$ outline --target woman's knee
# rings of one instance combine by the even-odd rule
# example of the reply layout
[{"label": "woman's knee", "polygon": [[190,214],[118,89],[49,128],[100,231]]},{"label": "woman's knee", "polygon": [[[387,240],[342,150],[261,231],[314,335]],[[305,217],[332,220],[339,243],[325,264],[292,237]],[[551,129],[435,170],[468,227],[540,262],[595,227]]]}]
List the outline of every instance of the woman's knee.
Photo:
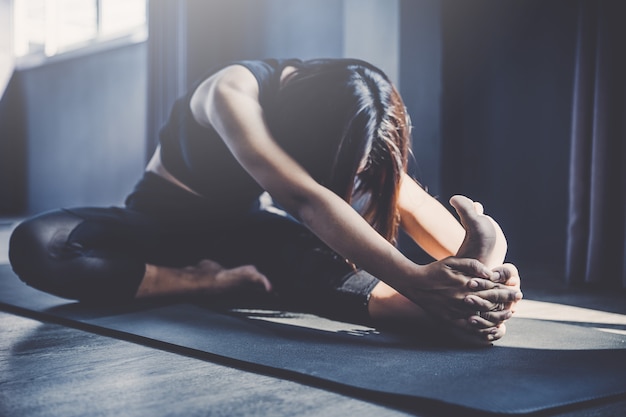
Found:
[{"label": "woman's knee", "polygon": [[145,262],[124,241],[125,235],[117,233],[124,227],[116,222],[116,211],[107,209],[86,209],[61,210],[44,213],[23,222],[14,230],[9,243],[9,258],[14,271],[25,283],[37,289],[65,298],[89,302],[125,302],[133,298],[145,271]]},{"label": "woman's knee", "polygon": [[23,281],[32,286],[46,290],[52,283],[48,281],[54,279],[55,264],[60,262],[69,255],[67,246],[68,238],[74,228],[81,223],[82,219],[66,211],[60,210],[41,214],[26,220],[17,226],[10,237],[9,246],[9,260],[14,271]]}]

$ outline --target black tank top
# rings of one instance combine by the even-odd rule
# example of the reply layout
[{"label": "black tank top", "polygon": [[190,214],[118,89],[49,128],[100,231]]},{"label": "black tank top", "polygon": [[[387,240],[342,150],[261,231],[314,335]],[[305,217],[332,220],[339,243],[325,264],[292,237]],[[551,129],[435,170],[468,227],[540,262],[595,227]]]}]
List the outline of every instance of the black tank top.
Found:
[{"label": "black tank top", "polygon": [[[211,201],[211,205],[215,205],[216,212],[206,214],[236,216],[244,213],[262,192],[261,188],[251,176],[241,167],[214,128],[206,128],[195,121],[190,108],[190,101],[194,91],[200,83],[223,67],[212,71],[195,84],[188,94],[176,101],[167,122],[160,132],[161,158],[164,167],[175,177],[195,191]],[[244,66],[253,73],[259,84],[259,102],[264,109],[269,105],[280,84],[280,77],[284,68],[290,65],[297,65],[300,60],[276,60],[271,59],[259,61],[240,61],[232,63]]]}]

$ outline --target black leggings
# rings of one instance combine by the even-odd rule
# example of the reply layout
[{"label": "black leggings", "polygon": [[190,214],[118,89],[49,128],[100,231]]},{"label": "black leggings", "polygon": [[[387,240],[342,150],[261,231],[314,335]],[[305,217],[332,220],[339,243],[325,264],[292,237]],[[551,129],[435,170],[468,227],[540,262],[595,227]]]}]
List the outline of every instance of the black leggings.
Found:
[{"label": "black leggings", "polygon": [[367,321],[367,304],[371,291],[378,281],[375,277],[354,268],[326,246],[306,228],[291,219],[262,210],[252,209],[249,213],[232,218],[221,224],[206,219],[211,209],[206,200],[189,193],[152,174],[146,174],[128,198],[124,207],[63,209],[44,213],[24,221],[14,231],[10,240],[9,257],[14,271],[28,285],[59,296],[85,302],[118,303],[132,300],[145,272],[145,263],[164,266],[179,267],[194,265],[203,259],[211,259],[229,268],[250,263],[269,278],[279,300],[315,313],[352,321]]}]

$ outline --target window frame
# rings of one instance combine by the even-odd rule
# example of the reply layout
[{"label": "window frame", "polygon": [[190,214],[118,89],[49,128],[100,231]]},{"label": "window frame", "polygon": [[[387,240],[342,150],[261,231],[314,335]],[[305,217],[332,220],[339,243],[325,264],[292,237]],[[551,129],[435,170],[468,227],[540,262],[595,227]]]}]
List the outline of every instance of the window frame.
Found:
[{"label": "window frame", "polygon": [[[46,54],[45,51],[32,51],[23,55],[18,56],[14,54],[15,69],[20,70],[32,68],[56,62],[88,55],[126,46],[142,43],[148,40],[148,0],[144,0],[146,4],[146,17],[143,24],[118,33],[114,35],[102,34],[102,0],[95,0],[96,4],[96,33],[92,38],[63,48],[51,55]],[[14,14],[12,32],[18,31],[18,24]],[[16,46],[13,42],[13,50],[15,51]]]}]

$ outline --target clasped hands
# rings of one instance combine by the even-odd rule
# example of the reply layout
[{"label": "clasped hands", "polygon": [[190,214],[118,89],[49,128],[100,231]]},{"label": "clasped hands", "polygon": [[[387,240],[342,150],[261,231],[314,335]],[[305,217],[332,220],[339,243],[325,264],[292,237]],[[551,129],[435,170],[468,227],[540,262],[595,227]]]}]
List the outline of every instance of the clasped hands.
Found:
[{"label": "clasped hands", "polygon": [[503,337],[506,331],[505,321],[511,317],[515,310],[515,306],[522,298],[519,273],[516,267],[510,263],[503,264],[507,248],[506,240],[499,225],[489,216],[484,215],[482,205],[462,196],[453,196],[449,202],[455,209],[466,232],[465,237],[455,257],[451,257],[423,266],[425,270],[419,289],[413,289],[413,293],[409,297],[420,305],[438,321],[442,321],[445,328],[461,339],[472,344],[485,345]]},{"label": "clasped hands", "polygon": [[454,257],[449,257],[422,267],[425,269],[420,287],[409,290],[407,296],[419,305],[448,331],[462,340],[471,344],[485,345],[501,338],[506,332],[505,321],[512,317],[516,303],[522,298],[517,268],[510,264],[505,264],[490,270],[477,259]]}]

